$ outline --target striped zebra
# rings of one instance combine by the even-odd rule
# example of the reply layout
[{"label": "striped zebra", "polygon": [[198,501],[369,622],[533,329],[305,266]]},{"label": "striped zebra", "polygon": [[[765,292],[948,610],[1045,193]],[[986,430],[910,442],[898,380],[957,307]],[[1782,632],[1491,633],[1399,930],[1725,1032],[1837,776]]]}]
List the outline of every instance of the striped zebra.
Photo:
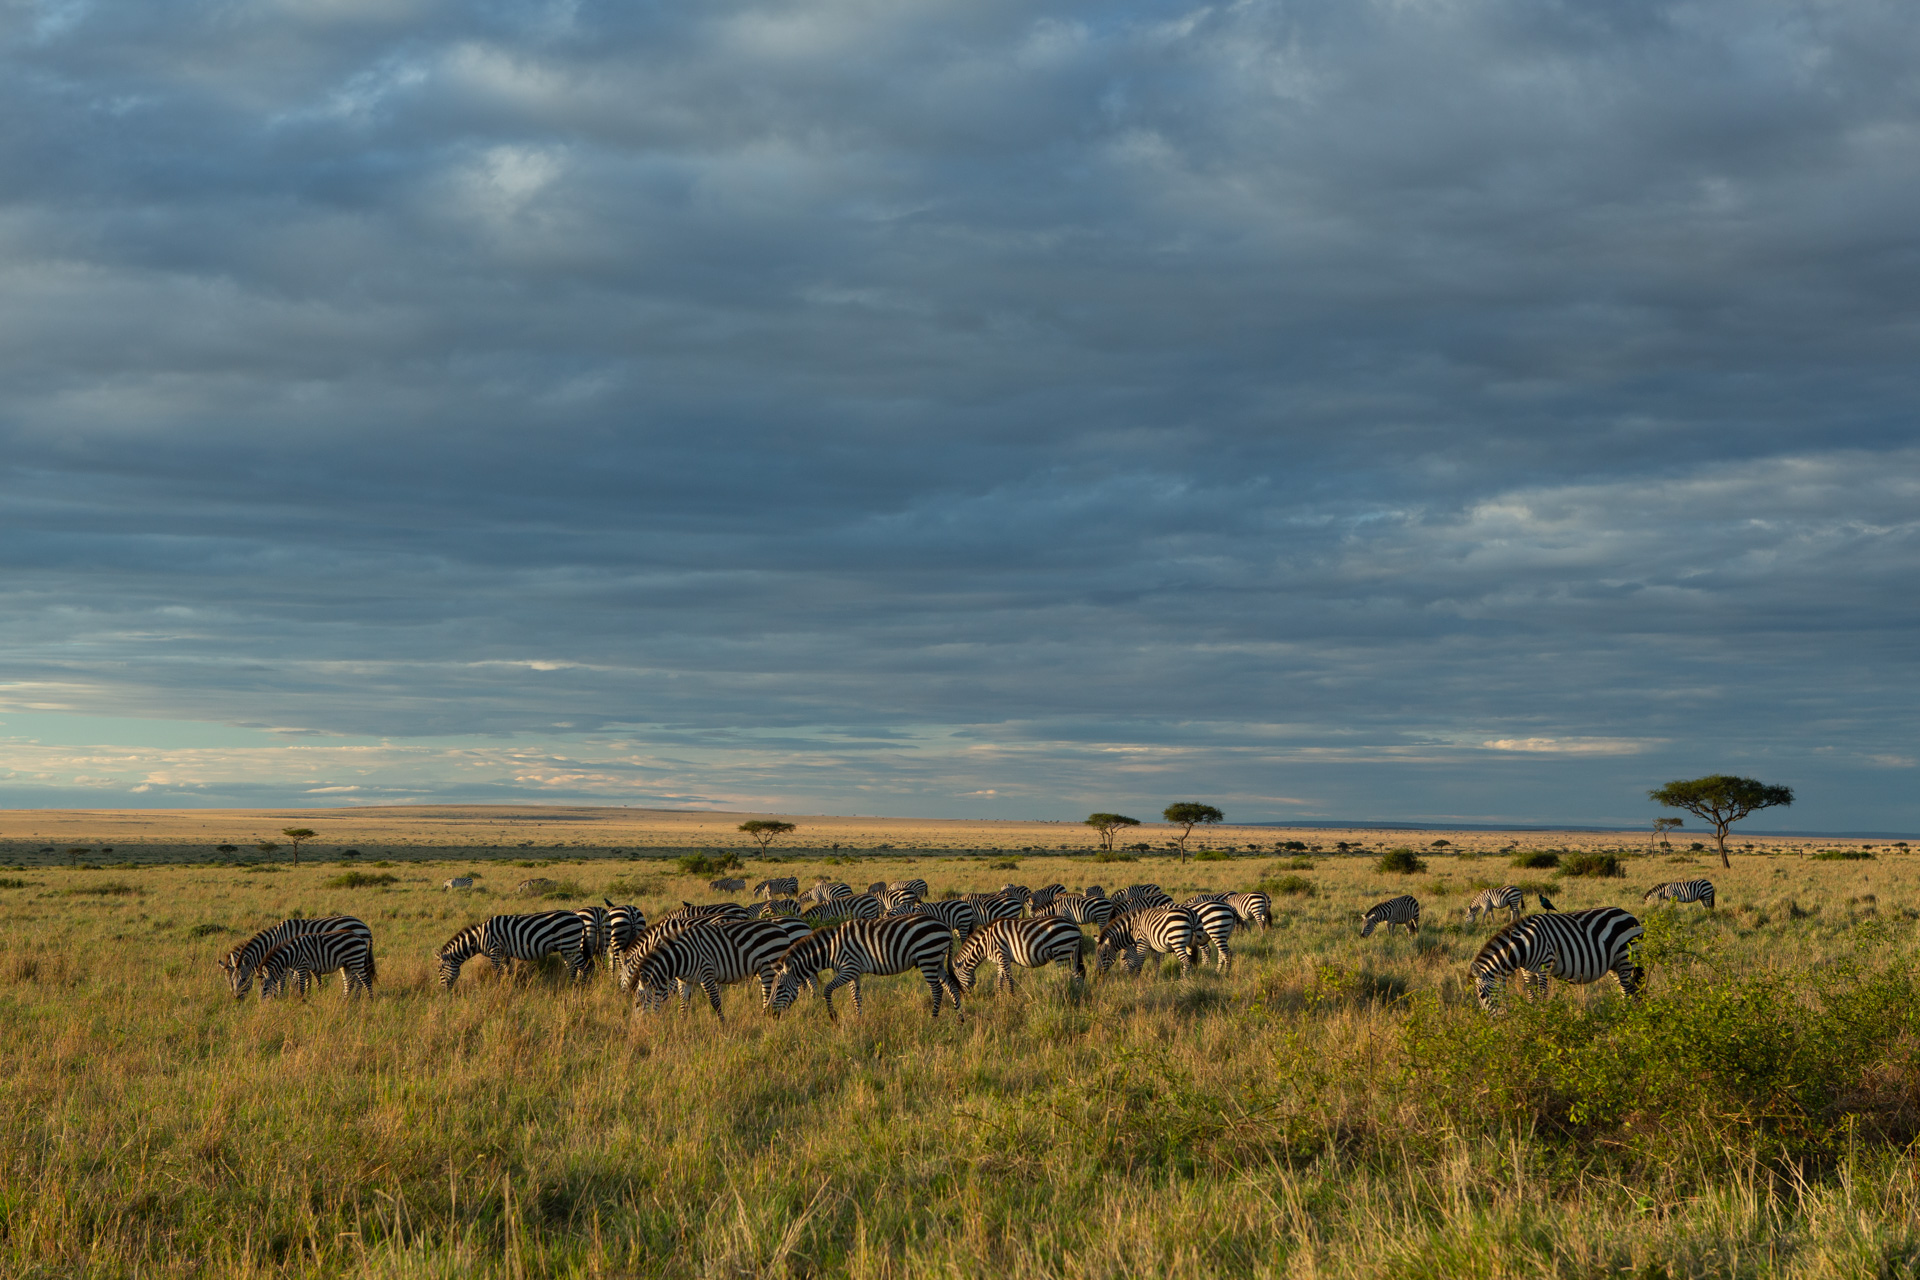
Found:
[{"label": "striped zebra", "polygon": [[477,955],[484,956],[495,970],[508,969],[514,960],[535,961],[556,952],[564,958],[574,979],[584,978],[592,969],[585,923],[571,911],[559,910],[535,914],[497,915],[463,929],[442,945],[436,953],[440,983],[451,991],[465,962]]},{"label": "striped zebra", "polygon": [[683,902],[681,907],[661,917],[657,924],[682,919],[701,920],[713,922],[729,920],[745,920],[751,918],[747,907],[734,903],[694,904]]},{"label": "striped zebra", "polygon": [[1083,925],[1103,926],[1119,912],[1118,905],[1111,899],[1100,895],[1060,894],[1055,897],[1050,905],[1040,915],[1055,916]]},{"label": "striped zebra", "polygon": [[279,943],[262,958],[259,967],[262,999],[279,995],[290,977],[297,977],[299,993],[305,997],[308,978],[338,971],[342,972],[343,996],[350,998],[359,991],[371,998],[376,969],[369,937],[359,932],[341,930],[332,932],[296,934]]},{"label": "striped zebra", "polygon": [[1518,920],[1525,906],[1524,894],[1517,886],[1507,885],[1484,890],[1476,895],[1465,908],[1465,919],[1470,925],[1476,922],[1479,915],[1484,911],[1490,920],[1494,911],[1504,909],[1509,912],[1510,922]]},{"label": "striped zebra", "polygon": [[1361,938],[1368,937],[1379,924],[1387,923],[1389,937],[1396,925],[1405,925],[1410,933],[1417,933],[1419,925],[1420,902],[1412,895],[1403,895],[1375,905],[1362,914]]},{"label": "striped zebra", "polygon": [[287,919],[257,933],[222,956],[219,964],[236,999],[244,999],[251,987],[254,973],[265,955],[281,942],[299,934],[347,931],[362,934],[371,945],[371,931],[363,921],[351,916],[333,916],[313,919],[295,918]]},{"label": "striped zebra", "polygon": [[443,885],[443,890],[448,891],[473,889],[475,879],[471,876],[450,878]]},{"label": "striped zebra", "polygon": [[909,887],[888,887],[878,895],[885,915],[909,914],[922,901],[922,895],[916,894]]},{"label": "striped zebra", "polygon": [[968,902],[978,911],[983,922],[1019,917],[1025,914],[1024,906],[1018,898],[1008,897],[998,893],[973,893],[961,895],[959,900]]},{"label": "striped zebra", "polygon": [[798,916],[801,909],[800,904],[796,899],[788,898],[770,899],[762,904],[754,914],[753,918],[761,919]]},{"label": "striped zebra", "polygon": [[1272,926],[1272,909],[1270,896],[1264,892],[1249,891],[1228,894],[1224,900],[1227,906],[1234,910],[1239,919],[1250,927],[1257,925],[1263,932]]},{"label": "striped zebra", "polygon": [[800,893],[798,877],[789,876],[772,878],[762,881],[755,885],[752,892],[754,897],[764,897],[771,901],[776,895],[796,896]]},{"label": "striped zebra", "polygon": [[964,942],[985,922],[976,906],[958,898],[916,904],[909,911],[889,912],[889,916],[923,916],[936,920],[946,927],[957,940]]},{"label": "striped zebra", "polygon": [[1051,883],[1033,891],[1027,906],[1033,914],[1038,915],[1053,903],[1055,898],[1066,891],[1066,887],[1058,883]]},{"label": "striped zebra", "polygon": [[1156,906],[1172,905],[1172,899],[1158,885],[1148,883],[1134,885],[1110,895],[1123,913],[1137,911]]},{"label": "striped zebra", "polygon": [[629,990],[640,963],[654,950],[665,942],[697,926],[735,922],[730,919],[713,919],[695,916],[677,915],[670,918],[663,918],[640,932],[618,960],[616,968],[616,977],[620,991]]},{"label": "striped zebra", "polygon": [[610,908],[603,906],[590,906],[576,909],[574,913],[582,922],[587,934],[583,944],[589,957],[589,964],[597,963],[600,958],[608,953],[611,941],[611,919]]},{"label": "striped zebra", "polygon": [[835,930],[817,933],[794,944],[777,965],[768,1008],[777,1015],[792,1004],[802,983],[813,989],[819,970],[833,968],[836,977],[819,989],[830,1018],[837,1018],[831,1002],[833,990],[851,983],[856,1015],[862,1011],[861,978],[897,974],[917,967],[931,991],[933,1017],[937,1019],[944,992],[951,996],[957,1018],[963,1019],[960,986],[948,960],[949,930],[942,922],[927,916],[910,915],[876,920],[852,921]]},{"label": "striped zebra", "polygon": [[1002,896],[1018,899],[1024,909],[1030,905],[1033,894],[1032,890],[1025,886],[1011,883],[1002,886],[997,892]]},{"label": "striped zebra", "polygon": [[798,895],[801,899],[823,904],[841,898],[854,896],[852,888],[843,882],[830,882],[822,881],[807,891]]},{"label": "striped zebra", "polygon": [[801,919],[816,928],[829,924],[849,920],[871,920],[879,918],[884,914],[879,900],[871,894],[862,894],[850,897],[840,898],[805,909],[801,913]]},{"label": "striped zebra", "polygon": [[924,879],[918,877],[891,882],[886,886],[889,891],[905,890],[911,892],[918,898],[924,900],[930,896],[930,888]]},{"label": "striped zebra", "polygon": [[724,1022],[718,988],[758,976],[763,1004],[770,993],[775,965],[797,941],[810,935],[811,930],[797,919],[784,919],[698,924],[662,943],[643,958],[634,973],[632,1007],[651,1011],[664,1002],[669,992],[678,985],[682,1013],[689,1008],[694,987],[705,990],[716,1018]]},{"label": "striped zebra", "polygon": [[1096,973],[1104,975],[1118,957],[1125,956],[1129,973],[1139,973],[1148,951],[1174,955],[1180,961],[1180,978],[1189,977],[1200,950],[1201,931],[1198,919],[1190,909],[1172,905],[1161,905],[1115,916],[1100,930],[1095,948]]},{"label": "striped zebra", "polygon": [[636,905],[628,904],[616,906],[603,897],[608,910],[607,956],[610,970],[617,975],[623,958],[648,925],[644,912]]},{"label": "striped zebra", "polygon": [[1197,938],[1204,938],[1212,947],[1216,954],[1216,968],[1224,971],[1232,961],[1230,939],[1240,921],[1234,910],[1224,902],[1203,901],[1188,905],[1185,909],[1191,912],[1200,926],[1200,933]]},{"label": "striped zebra", "polygon": [[867,893],[878,897],[882,895],[887,891],[888,885],[886,881],[870,882],[866,890]]},{"label": "striped zebra", "polygon": [[973,934],[956,952],[952,967],[962,989],[971,992],[979,964],[991,960],[997,968],[996,990],[1003,985],[1010,994],[1015,990],[1011,970],[1016,965],[1037,968],[1056,961],[1084,982],[1086,976],[1082,954],[1082,935],[1078,926],[1058,916],[1005,920],[995,922]]},{"label": "striped zebra", "polygon": [[1637,917],[1618,907],[1602,907],[1564,913],[1536,914],[1505,926],[1484,944],[1469,969],[1480,1005],[1490,1012],[1496,1008],[1497,994],[1514,972],[1521,972],[1529,997],[1545,996],[1551,977],[1575,984],[1591,983],[1612,971],[1626,997],[1637,997],[1645,974],[1631,956],[1631,944],[1645,932]]},{"label": "striped zebra", "polygon": [[1083,895],[1089,897],[1103,897],[1107,896],[1103,888],[1096,884],[1086,886],[1079,892]]},{"label": "striped zebra", "polygon": [[1715,909],[1715,888],[1709,880],[1701,879],[1671,882],[1656,886],[1643,894],[1643,901],[1662,901],[1678,903],[1704,902],[1710,911]]}]

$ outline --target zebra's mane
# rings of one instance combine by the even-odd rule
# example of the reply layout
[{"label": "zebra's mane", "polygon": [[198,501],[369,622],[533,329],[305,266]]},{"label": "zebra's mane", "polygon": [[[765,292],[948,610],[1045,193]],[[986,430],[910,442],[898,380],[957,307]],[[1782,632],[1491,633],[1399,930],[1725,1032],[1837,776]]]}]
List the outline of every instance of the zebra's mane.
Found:
[{"label": "zebra's mane", "polygon": [[1526,931],[1529,924],[1537,917],[1524,914],[1519,920],[1512,921],[1498,929],[1483,945],[1469,966],[1470,970],[1494,953],[1509,936]]}]

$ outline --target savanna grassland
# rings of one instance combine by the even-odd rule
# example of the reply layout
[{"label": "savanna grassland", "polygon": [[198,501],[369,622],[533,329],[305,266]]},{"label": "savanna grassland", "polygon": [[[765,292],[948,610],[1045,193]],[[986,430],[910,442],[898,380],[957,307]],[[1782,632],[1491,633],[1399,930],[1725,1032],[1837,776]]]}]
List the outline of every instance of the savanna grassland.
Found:
[{"label": "savanna grassland", "polygon": [[[1070,828],[1049,842],[978,828],[882,852],[793,851],[738,873],[868,881],[918,875],[942,891],[1153,880],[1172,892],[1264,886],[1275,895],[1275,929],[1236,935],[1233,970],[1177,981],[1165,964],[1077,991],[1057,971],[1020,972],[1017,994],[969,998],[966,1022],[930,1021],[917,975],[869,981],[867,1016],[830,1023],[817,1000],[768,1020],[746,988],[729,989],[724,1027],[706,1009],[632,1017],[607,977],[574,987],[552,971],[508,981],[474,962],[450,995],[433,983],[432,951],[460,926],[494,912],[634,900],[650,913],[719,896],[668,859],[561,843],[355,831],[303,856],[303,864],[211,862],[196,831],[190,863],[96,816],[88,830],[16,829],[0,893],[0,1275],[745,1276],[1920,1276],[1920,1004],[1913,984],[1920,864],[1886,844],[1861,860],[1815,859],[1812,845],[1759,842],[1726,872],[1703,853],[1635,853],[1622,880],[1514,867],[1504,849],[1573,848],[1571,837],[1460,837],[1408,876],[1373,869],[1394,838],[1368,832],[1366,854],[1333,853],[1334,833],[1207,834],[1237,855],[1181,865],[1158,853],[1124,863],[1004,848],[1090,841]],[[1628,904],[1648,922],[1649,996],[1633,1007],[1609,987],[1567,988],[1489,1019],[1473,1005],[1464,969],[1491,927],[1466,928],[1459,914],[1474,887],[1511,882],[1550,893],[1560,908]],[[373,927],[380,972],[372,1002],[343,1002],[336,977],[308,1001],[233,1001],[215,958],[252,930],[293,913],[357,913]],[[1418,938],[1356,935],[1362,907],[1407,891],[1426,904]],[[1645,886],[1702,873],[1720,886],[1720,909],[1639,907]],[[31,862],[43,845],[93,840],[90,869]],[[558,895],[529,902],[513,886],[537,875]],[[305,814],[251,816],[263,838]],[[478,872],[473,893],[442,892],[442,880]],[[1291,835],[1320,851],[1273,853]]]}]

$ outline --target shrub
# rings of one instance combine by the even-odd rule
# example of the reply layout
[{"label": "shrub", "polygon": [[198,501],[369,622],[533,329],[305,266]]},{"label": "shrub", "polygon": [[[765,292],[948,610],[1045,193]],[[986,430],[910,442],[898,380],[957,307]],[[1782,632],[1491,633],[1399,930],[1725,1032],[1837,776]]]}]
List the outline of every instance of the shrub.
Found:
[{"label": "shrub", "polygon": [[194,938],[201,938],[211,936],[239,932],[232,927],[216,923],[203,923],[193,927],[187,931],[187,936]]},{"label": "shrub", "polygon": [[1625,877],[1626,871],[1617,855],[1597,853],[1572,854],[1562,862],[1561,869],[1565,875],[1601,878]]},{"label": "shrub", "polygon": [[1874,854],[1861,849],[1826,849],[1817,852],[1812,855],[1813,860],[1847,861],[1874,860]]},{"label": "shrub", "polygon": [[1549,851],[1531,851],[1517,854],[1511,861],[1511,865],[1518,868],[1533,869],[1545,869],[1558,867],[1561,862],[1560,855]]},{"label": "shrub", "polygon": [[117,881],[110,881],[94,885],[68,888],[61,891],[62,896],[122,896],[143,894],[145,890]]},{"label": "shrub", "polygon": [[1303,852],[1307,851],[1307,846],[1304,842],[1296,840],[1290,840],[1281,843],[1275,847],[1286,851]]},{"label": "shrub", "polygon": [[1436,850],[1443,850],[1451,847],[1451,841],[1444,839],[1439,839],[1432,842],[1429,847]]},{"label": "shrub", "polygon": [[988,863],[989,869],[1010,871],[1019,869],[1020,863],[1016,860],[1009,858],[995,861]]},{"label": "shrub", "polygon": [[1312,858],[1303,857],[1296,857],[1279,864],[1282,868],[1290,870],[1312,870],[1316,867]]},{"label": "shrub", "polygon": [[1094,860],[1099,863],[1130,863],[1138,860],[1136,855],[1121,851],[1102,850],[1096,853]]},{"label": "shrub", "polygon": [[389,874],[353,871],[333,877],[325,882],[325,887],[339,889],[349,889],[365,887],[380,887],[398,883],[398,878]]},{"label": "shrub", "polygon": [[697,876],[712,876],[724,871],[740,869],[743,865],[737,854],[730,852],[722,855],[687,855],[676,859],[676,864],[682,873]]},{"label": "shrub", "polygon": [[1427,864],[1415,854],[1411,848],[1400,847],[1391,850],[1380,859],[1376,866],[1377,871],[1384,873],[1409,874],[1424,872],[1427,868]]},{"label": "shrub", "polygon": [[1313,882],[1301,876],[1289,875],[1277,880],[1260,882],[1256,888],[1272,897],[1288,896],[1311,897],[1317,895],[1317,888]]},{"label": "shrub", "polygon": [[1213,862],[1230,860],[1231,854],[1223,850],[1209,849],[1202,849],[1194,854],[1194,862]]},{"label": "shrub", "polygon": [[19,878],[8,877],[0,879],[0,889],[15,889],[28,887],[32,882]]}]

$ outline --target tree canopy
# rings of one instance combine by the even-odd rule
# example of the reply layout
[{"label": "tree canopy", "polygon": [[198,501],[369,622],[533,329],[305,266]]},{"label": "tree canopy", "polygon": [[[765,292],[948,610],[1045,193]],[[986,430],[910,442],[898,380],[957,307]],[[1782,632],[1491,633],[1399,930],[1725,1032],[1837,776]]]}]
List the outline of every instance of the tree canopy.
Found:
[{"label": "tree canopy", "polygon": [[1730,867],[1726,846],[1726,835],[1731,825],[1754,812],[1766,808],[1791,805],[1795,797],[1788,786],[1766,784],[1752,778],[1717,774],[1690,780],[1676,780],[1649,792],[1650,799],[1665,807],[1682,809],[1708,822],[1713,828],[1716,842],[1724,867]]},{"label": "tree canopy", "polygon": [[292,843],[292,862],[297,865],[301,843],[315,837],[317,833],[313,829],[301,828],[286,828],[280,833]]},{"label": "tree canopy", "polygon": [[1084,824],[1096,828],[1101,838],[1101,849],[1112,851],[1114,837],[1119,829],[1140,826],[1139,820],[1119,814],[1099,812],[1090,815],[1084,820]]},{"label": "tree canopy", "polygon": [[1176,841],[1181,861],[1186,859],[1186,843],[1195,825],[1219,823],[1224,820],[1224,815],[1218,807],[1196,802],[1180,802],[1168,805],[1163,811],[1163,819],[1170,824],[1182,826],[1183,830]]},{"label": "tree canopy", "polygon": [[739,825],[738,830],[749,835],[757,841],[763,852],[767,850],[772,839],[776,836],[797,830],[796,824],[777,820],[750,820]]}]

